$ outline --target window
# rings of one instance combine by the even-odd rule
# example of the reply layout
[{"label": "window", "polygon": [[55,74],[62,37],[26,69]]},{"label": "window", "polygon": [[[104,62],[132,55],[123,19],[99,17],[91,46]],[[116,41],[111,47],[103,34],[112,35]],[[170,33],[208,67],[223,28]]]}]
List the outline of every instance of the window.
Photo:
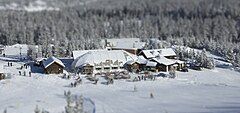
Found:
[{"label": "window", "polygon": [[112,69],[118,69],[118,67],[112,67]]},{"label": "window", "polygon": [[111,68],[109,67],[104,67],[104,70],[109,70]]},{"label": "window", "polygon": [[97,70],[101,70],[103,68],[94,68]]}]

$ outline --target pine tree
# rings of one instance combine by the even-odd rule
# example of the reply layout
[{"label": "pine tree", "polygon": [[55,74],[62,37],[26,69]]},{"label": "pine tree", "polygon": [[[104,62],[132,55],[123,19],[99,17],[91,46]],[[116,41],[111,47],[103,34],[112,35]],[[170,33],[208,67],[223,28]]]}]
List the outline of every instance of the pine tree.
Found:
[{"label": "pine tree", "polygon": [[228,62],[231,62],[232,63],[234,59],[234,54],[232,49],[229,49],[226,54],[226,59],[230,61]]},{"label": "pine tree", "polygon": [[171,66],[169,72],[170,78],[175,78],[176,76],[176,71],[173,66]]}]

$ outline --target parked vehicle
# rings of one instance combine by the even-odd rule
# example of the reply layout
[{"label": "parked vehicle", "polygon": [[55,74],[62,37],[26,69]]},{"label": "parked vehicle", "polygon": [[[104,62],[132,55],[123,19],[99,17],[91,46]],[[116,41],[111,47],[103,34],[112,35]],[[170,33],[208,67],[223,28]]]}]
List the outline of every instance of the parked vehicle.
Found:
[{"label": "parked vehicle", "polygon": [[175,78],[177,76],[174,74],[162,73],[158,73],[160,74],[155,75],[155,77],[159,77],[168,78]]},{"label": "parked vehicle", "polygon": [[160,73],[154,76],[157,77],[163,77],[163,78],[167,77],[167,74],[165,73]]}]

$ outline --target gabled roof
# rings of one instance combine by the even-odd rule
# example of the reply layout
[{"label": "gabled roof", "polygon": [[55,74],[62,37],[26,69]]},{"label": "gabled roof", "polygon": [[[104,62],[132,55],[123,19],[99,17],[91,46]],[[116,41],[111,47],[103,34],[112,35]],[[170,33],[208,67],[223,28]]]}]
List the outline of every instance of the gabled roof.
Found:
[{"label": "gabled roof", "polygon": [[142,56],[138,56],[138,59],[136,61],[137,63],[142,64],[147,64],[148,60],[146,59]]},{"label": "gabled roof", "polygon": [[153,60],[160,64],[167,65],[171,65],[176,63],[174,60],[168,59],[162,56],[160,56],[156,58],[152,58],[152,60]]},{"label": "gabled roof", "polygon": [[156,52],[152,50],[142,50],[142,52],[146,57],[146,58],[150,59],[148,58],[155,58],[157,56],[155,54]]},{"label": "gabled roof", "polygon": [[62,67],[66,67],[65,66],[62,62],[62,61],[58,59],[53,56],[51,58],[50,56],[47,60],[46,59],[43,63],[44,68],[46,68],[50,66],[51,64],[56,63],[62,66]]},{"label": "gabled roof", "polygon": [[38,62],[46,60],[48,58],[46,58],[39,57],[35,59],[35,61],[39,61]]},{"label": "gabled roof", "polygon": [[105,50],[102,50],[98,51],[90,51],[86,53],[74,60],[74,63],[73,61],[72,65],[74,68],[79,67],[81,67],[87,64],[89,64],[93,66],[95,65],[93,64],[97,64],[107,61],[105,60],[110,60],[114,62],[116,61],[121,62],[123,62],[119,65],[122,66],[127,62],[127,61],[131,59],[132,61],[132,58],[128,55],[124,52],[126,51],[120,50],[109,50],[111,51]]},{"label": "gabled roof", "polygon": [[140,42],[140,39],[138,38],[115,38],[111,39],[105,39],[106,41],[111,43],[112,45],[113,43],[113,46],[117,45],[117,43],[122,42],[129,42],[133,43],[136,42]]},{"label": "gabled roof", "polygon": [[144,56],[138,56],[134,55],[132,56],[133,60],[129,60],[127,63],[127,64],[131,64],[132,65],[134,63],[143,64],[147,64],[148,60],[143,57]]},{"label": "gabled roof", "polygon": [[148,58],[154,58],[160,56],[166,56],[164,57],[169,56],[176,56],[176,54],[173,50],[172,48],[168,48],[164,49],[160,49],[146,50],[142,50],[142,52],[146,57],[146,58],[150,59]]},{"label": "gabled roof", "polygon": [[96,50],[98,49],[94,50],[77,50],[72,52],[73,54],[73,59],[75,59],[83,55],[84,54],[85,54],[91,51],[102,51],[100,50]]},{"label": "gabled roof", "polygon": [[159,52],[160,50],[160,55],[167,56],[176,56],[176,54],[172,48],[167,48],[165,49],[158,49]]},{"label": "gabled roof", "polygon": [[116,44],[117,45],[111,48],[116,48],[129,49],[140,49],[144,48],[144,47],[146,43],[144,42],[135,42],[133,43],[129,42],[125,41],[127,42],[119,42]]}]

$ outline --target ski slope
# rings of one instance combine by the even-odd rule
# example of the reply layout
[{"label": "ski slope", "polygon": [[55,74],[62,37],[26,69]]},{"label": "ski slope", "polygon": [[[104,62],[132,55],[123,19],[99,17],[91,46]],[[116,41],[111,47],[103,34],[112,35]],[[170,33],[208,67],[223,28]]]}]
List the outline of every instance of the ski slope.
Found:
[{"label": "ski slope", "polygon": [[[14,62],[12,67],[6,67],[7,62],[3,61],[0,61],[0,65],[5,65],[5,71],[12,74],[12,78],[0,81],[0,112],[7,108],[8,113],[32,113],[37,105],[41,109],[43,108],[52,113],[61,113],[64,109],[66,102],[63,93],[69,90],[74,94],[78,95],[82,95],[87,98],[90,98],[96,104],[96,113],[187,113],[200,113],[204,112],[213,113],[240,113],[240,73],[228,69],[218,68],[211,70],[207,70],[199,71],[191,70],[187,73],[181,72],[177,72],[177,79],[158,78],[157,80],[153,81],[128,82],[125,80],[115,80],[113,85],[105,85],[100,83],[105,81],[101,79],[96,86],[91,82],[84,79],[83,84],[73,88],[69,87],[69,84],[74,80],[72,79],[68,80],[62,79],[56,75],[48,75],[33,73],[32,77],[18,76],[18,68],[23,64]],[[135,85],[138,88],[136,93],[133,89]],[[153,93],[154,98],[150,98],[150,93]],[[26,73],[29,69],[25,69]]]}]

